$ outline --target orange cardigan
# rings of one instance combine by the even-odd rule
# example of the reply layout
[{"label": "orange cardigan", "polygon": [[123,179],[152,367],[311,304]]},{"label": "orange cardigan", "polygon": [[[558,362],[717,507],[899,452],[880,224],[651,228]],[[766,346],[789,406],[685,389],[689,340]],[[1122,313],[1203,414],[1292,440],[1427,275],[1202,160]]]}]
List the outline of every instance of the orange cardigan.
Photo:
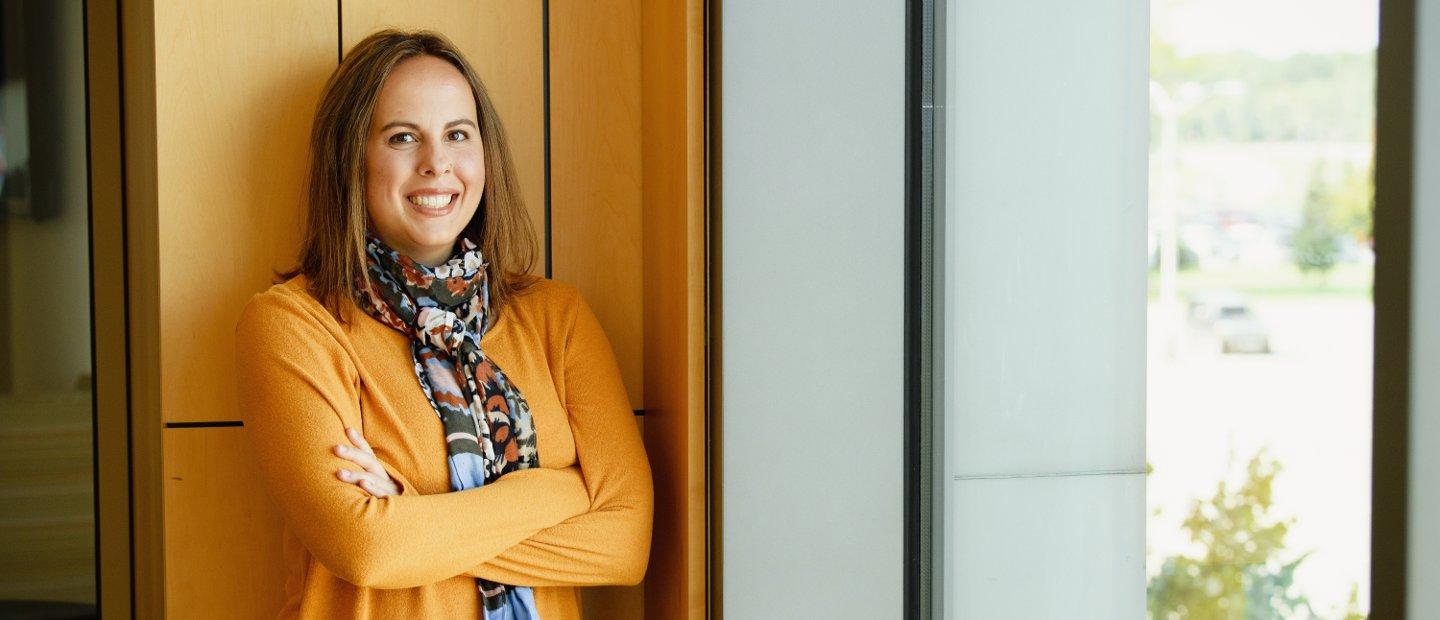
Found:
[{"label": "orange cardigan", "polygon": [[[572,285],[544,278],[512,301],[482,340],[482,348],[522,392],[532,409],[541,467],[513,472],[480,488],[451,493],[441,422],[417,383],[407,337],[355,309],[349,326],[342,326],[306,290],[303,275],[252,297],[235,329],[240,409],[259,472],[283,516],[287,600],[281,618],[481,618],[475,576],[511,585],[532,586],[542,620],[580,619],[579,586],[640,583],[648,563],[653,509],[651,470],[611,347],[591,309]],[[402,494],[378,499],[335,476],[336,469],[360,467],[333,454],[348,425],[360,430],[402,489]]]}]

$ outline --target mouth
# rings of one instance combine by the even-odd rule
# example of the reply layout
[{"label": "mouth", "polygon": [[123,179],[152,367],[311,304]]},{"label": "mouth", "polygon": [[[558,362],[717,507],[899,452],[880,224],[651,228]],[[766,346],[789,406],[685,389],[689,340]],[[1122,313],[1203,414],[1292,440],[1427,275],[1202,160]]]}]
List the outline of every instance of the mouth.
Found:
[{"label": "mouth", "polygon": [[424,215],[438,216],[448,214],[452,209],[459,194],[449,193],[443,194],[413,194],[406,197],[407,202],[417,211]]}]

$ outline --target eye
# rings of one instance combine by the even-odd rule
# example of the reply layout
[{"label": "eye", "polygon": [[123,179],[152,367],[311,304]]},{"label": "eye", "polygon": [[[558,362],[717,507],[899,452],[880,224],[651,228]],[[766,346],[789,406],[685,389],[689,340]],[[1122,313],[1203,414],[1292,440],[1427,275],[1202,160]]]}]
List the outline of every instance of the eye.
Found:
[{"label": "eye", "polygon": [[448,138],[454,141],[462,141],[468,139],[469,135],[465,130],[453,130],[447,134],[447,138]]},{"label": "eye", "polygon": [[389,142],[394,143],[407,143],[416,141],[414,134],[409,132],[402,132],[394,135],[389,138]]}]

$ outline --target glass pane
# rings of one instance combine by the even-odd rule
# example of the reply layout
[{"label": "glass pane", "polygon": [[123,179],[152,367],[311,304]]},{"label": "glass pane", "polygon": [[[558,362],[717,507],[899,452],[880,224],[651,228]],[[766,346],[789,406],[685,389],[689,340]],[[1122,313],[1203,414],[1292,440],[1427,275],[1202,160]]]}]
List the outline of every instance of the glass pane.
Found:
[{"label": "glass pane", "polygon": [[1368,614],[1373,253],[1371,232],[1375,53],[1378,8],[1375,0],[1288,0],[1260,3],[1236,0],[1151,0],[1150,285],[1147,427],[1148,601],[1151,618],[1358,618]]},{"label": "glass pane", "polygon": [[16,1],[0,3],[0,473],[0,617],[77,617],[93,613],[96,598],[93,475],[89,233],[83,11],[81,2]]}]

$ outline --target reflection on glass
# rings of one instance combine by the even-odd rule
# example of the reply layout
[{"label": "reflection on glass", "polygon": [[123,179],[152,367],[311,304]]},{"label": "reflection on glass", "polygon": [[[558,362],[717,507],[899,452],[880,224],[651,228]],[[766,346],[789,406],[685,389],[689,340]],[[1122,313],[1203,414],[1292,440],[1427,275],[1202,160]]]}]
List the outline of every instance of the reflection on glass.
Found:
[{"label": "reflection on glass", "polygon": [[90,289],[83,26],[82,2],[18,1],[0,3],[0,617],[82,617],[93,612],[96,597],[93,474]]},{"label": "reflection on glass", "polygon": [[1235,0],[1152,0],[1151,89],[1151,285],[1148,381],[1148,604],[1151,618],[1364,618],[1368,611],[1373,257],[1371,236],[1374,78],[1377,4],[1374,0],[1315,0],[1254,3]]}]

